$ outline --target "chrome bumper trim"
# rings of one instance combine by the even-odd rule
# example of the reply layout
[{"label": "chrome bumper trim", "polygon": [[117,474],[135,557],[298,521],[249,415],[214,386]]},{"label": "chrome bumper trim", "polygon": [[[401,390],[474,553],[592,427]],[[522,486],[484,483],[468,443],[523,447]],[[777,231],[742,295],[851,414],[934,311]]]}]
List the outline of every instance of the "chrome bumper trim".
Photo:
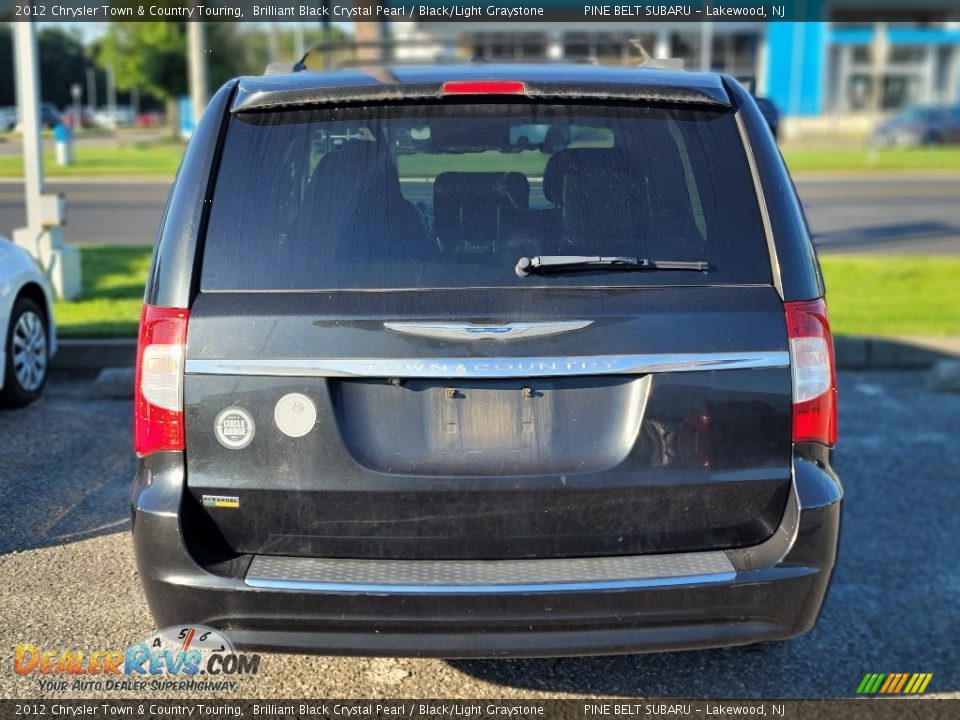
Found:
[{"label": "chrome bumper trim", "polygon": [[736,369],[789,367],[789,354],[785,351],[762,351],[747,353],[648,354],[597,356],[546,357],[400,358],[396,359],[368,358],[216,359],[186,359],[185,372],[189,375],[222,375],[318,377],[487,378],[541,377],[584,375],[641,374]]},{"label": "chrome bumper trim", "polygon": [[722,551],[657,555],[555,559],[438,561],[364,560],[267,556],[255,555],[246,575],[245,584],[251,587],[279,590],[369,594],[491,594],[598,591],[724,582],[736,579],[737,571]]}]

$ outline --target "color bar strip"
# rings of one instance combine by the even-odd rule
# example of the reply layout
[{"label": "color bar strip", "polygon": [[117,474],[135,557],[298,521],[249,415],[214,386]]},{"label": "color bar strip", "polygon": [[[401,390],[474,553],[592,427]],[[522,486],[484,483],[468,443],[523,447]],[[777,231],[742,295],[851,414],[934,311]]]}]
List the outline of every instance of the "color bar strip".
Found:
[{"label": "color bar strip", "polygon": [[908,673],[901,673],[899,680],[895,689],[893,692],[900,693],[905,685],[908,678]]}]

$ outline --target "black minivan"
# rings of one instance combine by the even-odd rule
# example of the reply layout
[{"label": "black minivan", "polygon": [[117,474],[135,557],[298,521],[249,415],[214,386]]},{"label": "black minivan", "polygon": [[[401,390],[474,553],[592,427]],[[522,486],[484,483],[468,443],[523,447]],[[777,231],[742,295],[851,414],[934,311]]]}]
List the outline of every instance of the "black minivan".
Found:
[{"label": "black minivan", "polygon": [[229,81],[212,99],[187,149],[166,209],[148,281],[140,331],[135,406],[135,443],[140,465],[130,494],[138,572],[159,625],[200,624],[225,631],[238,647],[346,654],[464,657],[615,653],[734,645],[786,638],[810,630],[820,611],[835,562],[843,490],[830,462],[836,435],[836,376],[822,280],[801,207],[770,130],[751,96],[728,76],[644,68],[474,64],[272,74]]}]

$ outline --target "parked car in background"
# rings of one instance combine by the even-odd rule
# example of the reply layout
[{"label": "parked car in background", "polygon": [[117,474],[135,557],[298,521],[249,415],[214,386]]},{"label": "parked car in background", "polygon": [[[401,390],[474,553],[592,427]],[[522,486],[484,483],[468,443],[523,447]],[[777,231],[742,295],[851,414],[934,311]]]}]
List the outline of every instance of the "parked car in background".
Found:
[{"label": "parked car in background", "polygon": [[932,104],[917,104],[906,108],[878,124],[871,136],[873,144],[877,146],[914,146],[952,144],[960,143],[960,105]]},{"label": "parked car in background", "polygon": [[26,405],[40,397],[47,379],[49,361],[56,349],[56,336],[53,312],[53,293],[47,278],[34,258],[26,251],[0,236],[0,337],[3,343],[0,354],[0,406],[15,407]]},{"label": "parked car in background", "polygon": [[61,117],[64,124],[72,128],[80,127],[83,128],[90,128],[94,126],[94,114],[93,109],[88,106],[82,107],[80,111],[79,125],[74,117],[74,110],[72,106],[64,109]]},{"label": "parked car in background", "polygon": [[[39,107],[40,113],[40,124],[43,129],[51,129],[61,123],[62,119],[61,115],[56,107],[53,103],[46,102],[42,102]],[[21,129],[20,125],[19,112],[17,112],[15,130],[19,132]]]},{"label": "parked car in background", "polygon": [[130,496],[135,551],[149,606],[158,625],[201,624],[228,630],[236,646],[341,654],[465,656],[568,655],[714,647],[784,639],[810,630],[817,618],[834,568],[843,492],[830,460],[837,433],[834,355],[819,265],[788,171],[754,99],[729,75],[629,68],[477,64],[332,73],[293,72],[232,80],[212,98],[188,147],[171,194],[145,294],[136,371],[133,433],[139,465]]},{"label": "parked car in background", "polygon": [[16,126],[18,117],[17,108],[12,106],[0,107],[0,132],[3,132],[13,130]]},{"label": "parked car in background", "polygon": [[164,114],[156,111],[149,111],[138,114],[134,121],[134,125],[139,128],[151,128],[163,126],[165,120]]},{"label": "parked car in background", "polygon": [[126,126],[133,124],[134,118],[133,109],[129,106],[117,106],[113,108],[103,107],[96,111],[94,118],[95,125],[102,128],[109,129]]},{"label": "parked car in background", "polygon": [[62,119],[61,114],[53,103],[43,102],[40,106],[40,119],[42,127],[50,129],[61,123]]}]

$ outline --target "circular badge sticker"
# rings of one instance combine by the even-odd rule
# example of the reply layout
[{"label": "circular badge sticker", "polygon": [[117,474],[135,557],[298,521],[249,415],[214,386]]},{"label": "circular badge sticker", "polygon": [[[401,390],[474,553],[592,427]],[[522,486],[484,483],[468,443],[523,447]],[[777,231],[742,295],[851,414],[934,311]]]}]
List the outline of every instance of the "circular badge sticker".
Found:
[{"label": "circular badge sticker", "polygon": [[274,415],[275,422],[280,431],[290,437],[301,437],[309,433],[316,423],[317,415],[315,405],[309,397],[299,393],[291,393],[282,397],[276,404]]},{"label": "circular badge sticker", "polygon": [[220,444],[229,449],[235,450],[245,448],[252,442],[255,432],[255,425],[252,416],[244,409],[237,407],[230,407],[221,411],[216,418],[214,425],[215,434]]}]

